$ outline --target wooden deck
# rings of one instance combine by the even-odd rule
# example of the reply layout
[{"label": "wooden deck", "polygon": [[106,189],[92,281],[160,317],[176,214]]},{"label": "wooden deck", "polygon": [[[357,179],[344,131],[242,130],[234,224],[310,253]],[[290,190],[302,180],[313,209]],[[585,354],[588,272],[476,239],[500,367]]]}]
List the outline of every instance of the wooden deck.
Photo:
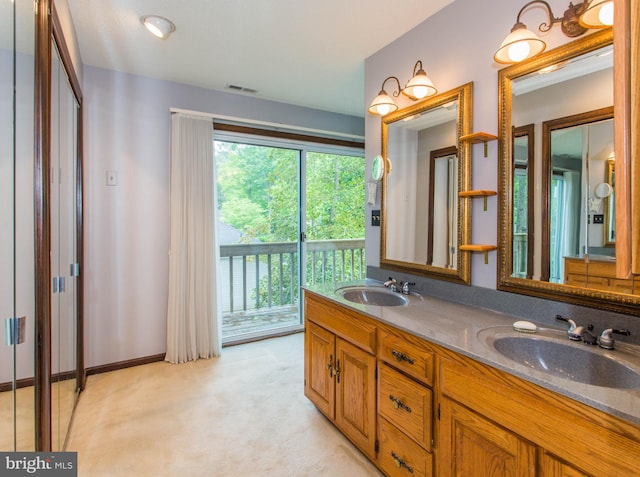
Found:
[{"label": "wooden deck", "polygon": [[224,313],[222,327],[223,335],[223,339],[262,332],[266,332],[275,329],[294,326],[300,324],[300,319],[297,305],[288,305],[288,306],[265,308],[231,313]]}]

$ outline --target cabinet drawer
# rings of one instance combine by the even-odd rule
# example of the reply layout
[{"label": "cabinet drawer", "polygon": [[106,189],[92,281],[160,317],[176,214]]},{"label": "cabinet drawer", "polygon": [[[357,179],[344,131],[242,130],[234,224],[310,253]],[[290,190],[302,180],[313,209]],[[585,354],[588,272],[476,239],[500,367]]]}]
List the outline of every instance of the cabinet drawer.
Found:
[{"label": "cabinet drawer", "polygon": [[397,331],[392,331],[386,328],[380,328],[379,354],[379,358],[396,368],[429,385],[433,384],[434,355],[433,351],[428,348],[415,336]]},{"label": "cabinet drawer", "polygon": [[426,387],[416,382],[381,362],[379,368],[378,410],[380,415],[385,418],[426,450],[431,451],[432,427],[432,391]]},{"label": "cabinet drawer", "polygon": [[346,308],[305,291],[304,303],[305,319],[312,321],[366,351],[375,355],[376,345],[376,327],[374,323],[366,317]]},{"label": "cabinet drawer", "polygon": [[425,477],[431,477],[433,467],[432,458],[432,454],[428,453],[405,435],[393,425],[384,419],[379,419],[379,439],[380,445],[378,457],[378,464],[388,477],[406,477],[410,476]]}]

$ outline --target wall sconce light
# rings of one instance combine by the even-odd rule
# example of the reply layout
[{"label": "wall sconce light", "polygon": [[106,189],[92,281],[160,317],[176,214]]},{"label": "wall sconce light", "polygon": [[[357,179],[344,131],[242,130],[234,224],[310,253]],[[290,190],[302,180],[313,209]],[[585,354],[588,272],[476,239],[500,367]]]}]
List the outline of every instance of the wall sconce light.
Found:
[{"label": "wall sconce light", "polygon": [[418,60],[414,66],[413,75],[402,91],[403,94],[413,100],[421,99],[436,93],[437,91],[429,77],[427,75],[423,68],[421,60]]},{"label": "wall sconce light", "polygon": [[[542,52],[546,47],[546,43],[526,27],[520,20],[522,14],[530,5],[539,4],[546,8],[548,15],[548,21],[539,25],[538,30],[545,33],[550,30],[554,24],[560,23],[562,31],[565,35],[572,38],[584,34],[588,28],[596,27],[601,28],[613,24],[613,0],[595,0],[582,2],[575,5],[571,2],[562,17],[555,18],[550,6],[545,0],[534,0],[525,4],[518,13],[517,20],[511,31],[494,55],[494,60],[499,63],[510,64],[519,62],[532,57]],[[601,16],[606,21],[611,21],[608,25],[599,20]]]},{"label": "wall sconce light", "polygon": [[397,86],[397,90],[392,93],[394,97],[398,97],[401,93],[414,101],[420,99],[436,94],[437,90],[423,68],[421,60],[418,60],[414,66],[412,78],[407,83],[404,89],[401,87],[400,82],[396,76],[389,76],[383,81],[381,89],[378,95],[374,99],[368,109],[369,113],[377,115],[384,116],[399,109],[397,105],[384,89],[387,81],[392,79],[396,81]]},{"label": "wall sconce light", "polygon": [[155,36],[161,39],[167,39],[176,29],[175,25],[169,20],[163,17],[155,15],[146,15],[140,18],[141,23],[145,26],[145,28]]},{"label": "wall sconce light", "polygon": [[580,24],[588,28],[604,28],[613,25],[614,19],[614,0],[592,0],[585,9],[583,13],[580,17]]},{"label": "wall sconce light", "polygon": [[385,83],[390,79],[394,79],[397,84],[398,90],[392,93],[395,97],[399,96],[401,90],[400,83],[397,77],[393,76],[389,76],[383,81],[381,89],[378,95],[374,99],[368,109],[369,113],[383,116],[389,113],[396,111],[398,107],[391,97],[386,92],[384,88]]}]

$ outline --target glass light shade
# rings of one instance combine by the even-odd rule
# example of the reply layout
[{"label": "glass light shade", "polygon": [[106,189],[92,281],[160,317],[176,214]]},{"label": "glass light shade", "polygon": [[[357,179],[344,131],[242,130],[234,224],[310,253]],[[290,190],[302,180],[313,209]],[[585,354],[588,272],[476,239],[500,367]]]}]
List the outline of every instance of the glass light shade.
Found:
[{"label": "glass light shade", "polygon": [[141,21],[145,28],[155,36],[161,39],[167,39],[174,30],[175,32],[175,25],[169,20],[165,18],[158,16],[150,15],[141,17]]},{"label": "glass light shade", "polygon": [[399,108],[392,99],[383,89],[380,92],[372,102],[368,109],[369,113],[382,116],[397,110]]},{"label": "glass light shade", "polygon": [[494,56],[494,60],[499,63],[509,64],[519,62],[532,57],[542,52],[546,48],[546,44],[535,34],[527,29],[521,24],[517,24],[508,36],[504,40]]},{"label": "glass light shade", "polygon": [[403,94],[414,100],[421,99],[435,94],[438,92],[424,70],[420,69],[411,80],[410,80],[402,91]]},{"label": "glass light shade", "polygon": [[614,0],[592,0],[586,8],[582,15],[580,17],[580,24],[585,27],[590,28],[605,28],[613,25],[614,13]]}]

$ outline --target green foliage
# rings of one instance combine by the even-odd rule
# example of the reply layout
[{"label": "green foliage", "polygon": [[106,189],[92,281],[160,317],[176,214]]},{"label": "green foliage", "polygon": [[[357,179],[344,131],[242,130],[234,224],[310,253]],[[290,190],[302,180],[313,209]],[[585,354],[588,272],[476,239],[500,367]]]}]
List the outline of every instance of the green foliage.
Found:
[{"label": "green foliage", "polygon": [[[265,242],[296,241],[298,236],[298,158],[300,153],[296,150],[223,142],[215,142],[218,204],[222,221],[235,227],[247,236]],[[343,238],[364,238],[364,209],[365,165],[364,158],[312,152],[308,152],[306,170],[307,240],[327,240]]]},{"label": "green foliage", "polygon": [[[298,184],[300,151],[296,150],[216,141],[215,148],[218,206],[221,220],[241,231],[247,241],[256,239],[262,242],[297,242],[299,234],[299,188]],[[306,157],[306,225],[307,241],[364,238],[365,162],[363,157],[307,152]],[[259,293],[259,307],[298,303],[299,278],[296,263],[287,255],[280,260],[277,255],[272,257],[270,275],[260,279]],[[321,272],[323,260],[319,257],[306,260],[308,282],[315,276],[315,282],[357,278],[365,275],[360,268],[360,250],[354,263],[337,259],[334,267],[332,256],[324,262],[326,268]],[[260,256],[261,263],[267,264],[266,257]],[[292,272],[294,277],[293,289],[290,279]]]}]

